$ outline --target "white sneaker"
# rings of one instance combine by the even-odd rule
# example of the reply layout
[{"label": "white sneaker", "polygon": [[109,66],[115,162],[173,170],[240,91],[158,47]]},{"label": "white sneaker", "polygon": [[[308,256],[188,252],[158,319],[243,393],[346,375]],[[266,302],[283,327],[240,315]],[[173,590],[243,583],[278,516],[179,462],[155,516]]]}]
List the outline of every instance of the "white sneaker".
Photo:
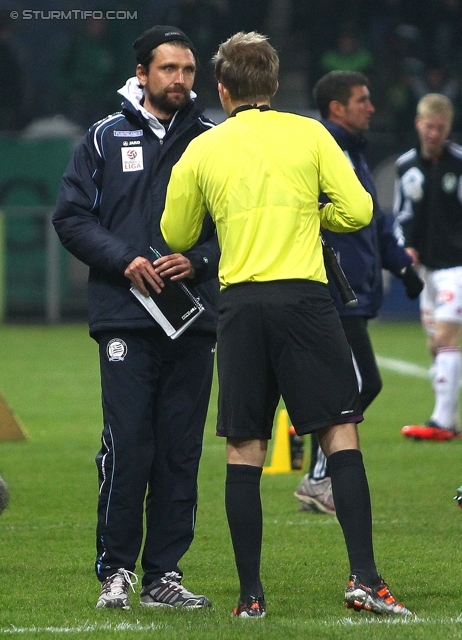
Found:
[{"label": "white sneaker", "polygon": [[179,608],[194,608],[212,607],[211,601],[203,595],[196,595],[187,590],[181,583],[181,575],[173,571],[167,573],[162,577],[142,589],[140,596],[140,604],[144,607],[154,607],[163,606]]},{"label": "white sneaker", "polygon": [[133,573],[121,568],[114,574],[105,579],[101,587],[101,592],[95,608],[115,608],[130,609],[130,604],[128,594],[129,586],[135,592],[133,585],[138,582],[138,577]]},{"label": "white sneaker", "polygon": [[331,479],[328,477],[318,481],[311,479],[307,473],[302,479],[293,495],[302,503],[303,507],[301,510],[306,511],[316,511],[328,514],[335,515],[335,507],[333,499]]}]

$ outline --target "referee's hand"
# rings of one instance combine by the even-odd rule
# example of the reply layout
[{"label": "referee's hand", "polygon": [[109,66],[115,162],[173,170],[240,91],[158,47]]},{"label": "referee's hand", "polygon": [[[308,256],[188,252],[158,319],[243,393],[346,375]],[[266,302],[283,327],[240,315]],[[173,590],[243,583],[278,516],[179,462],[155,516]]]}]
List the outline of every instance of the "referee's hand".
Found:
[{"label": "referee's hand", "polygon": [[163,277],[167,277],[174,281],[184,279],[194,279],[195,271],[190,261],[187,257],[179,253],[172,254],[156,259],[153,263],[153,265],[157,274]]}]

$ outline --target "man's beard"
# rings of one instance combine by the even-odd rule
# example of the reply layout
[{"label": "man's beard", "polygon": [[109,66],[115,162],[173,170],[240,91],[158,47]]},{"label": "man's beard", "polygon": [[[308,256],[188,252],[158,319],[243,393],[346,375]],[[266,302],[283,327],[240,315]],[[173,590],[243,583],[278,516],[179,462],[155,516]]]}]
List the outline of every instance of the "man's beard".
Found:
[{"label": "man's beard", "polygon": [[157,110],[172,115],[177,111],[183,108],[190,101],[190,92],[182,90],[184,95],[179,99],[173,98],[170,92],[166,91],[156,94],[152,93],[146,86],[145,90],[146,98],[152,106]]}]

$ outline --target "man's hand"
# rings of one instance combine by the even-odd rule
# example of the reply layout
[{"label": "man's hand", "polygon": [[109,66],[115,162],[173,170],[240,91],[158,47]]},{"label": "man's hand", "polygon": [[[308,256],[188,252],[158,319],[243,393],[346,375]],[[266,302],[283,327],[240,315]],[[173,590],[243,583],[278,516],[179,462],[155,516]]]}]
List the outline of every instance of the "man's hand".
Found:
[{"label": "man's hand", "polygon": [[157,293],[161,293],[162,287],[164,287],[164,283],[161,276],[158,273],[151,262],[144,257],[138,256],[127,267],[124,274],[132,283],[145,297],[149,297],[149,292],[145,285],[146,281]]},{"label": "man's hand", "polygon": [[413,266],[417,266],[420,264],[419,255],[419,254],[417,250],[411,247],[407,247],[406,246],[405,251],[409,254],[413,261]]},{"label": "man's hand", "polygon": [[164,277],[168,277],[173,281],[187,278],[188,279],[194,279],[195,271],[189,259],[179,253],[169,255],[164,256],[154,261],[153,264],[157,275]]}]

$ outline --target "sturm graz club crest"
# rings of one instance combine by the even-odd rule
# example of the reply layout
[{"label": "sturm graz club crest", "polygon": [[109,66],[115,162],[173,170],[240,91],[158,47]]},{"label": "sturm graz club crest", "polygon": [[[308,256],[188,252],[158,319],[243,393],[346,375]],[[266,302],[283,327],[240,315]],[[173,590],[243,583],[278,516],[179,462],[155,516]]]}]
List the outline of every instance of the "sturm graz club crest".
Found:
[{"label": "sturm graz club crest", "polygon": [[442,179],[442,188],[445,193],[452,193],[455,191],[457,184],[457,178],[455,174],[451,172],[449,172],[444,175]]},{"label": "sturm graz club crest", "polygon": [[118,338],[114,338],[108,342],[106,351],[108,358],[110,362],[115,361],[123,361],[127,354],[127,345],[123,340]]}]

